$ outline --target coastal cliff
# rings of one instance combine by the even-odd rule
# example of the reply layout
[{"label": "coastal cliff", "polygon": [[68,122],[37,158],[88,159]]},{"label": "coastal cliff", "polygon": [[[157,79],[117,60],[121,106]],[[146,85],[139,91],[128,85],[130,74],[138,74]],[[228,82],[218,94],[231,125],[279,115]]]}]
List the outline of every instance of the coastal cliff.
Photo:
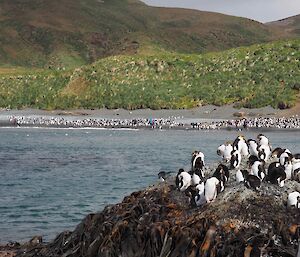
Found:
[{"label": "coastal cliff", "polygon": [[121,203],[108,206],[101,212],[90,214],[77,226],[73,232],[65,231],[58,235],[55,240],[46,245],[36,240],[21,246],[12,247],[13,252],[11,256],[31,257],[36,256],[91,256],[126,256],[130,257],[153,256],[165,257],[170,256],[278,256],[297,256],[299,242],[300,222],[299,209],[287,209],[286,204],[287,194],[294,190],[299,190],[299,183],[294,181],[288,181],[284,188],[264,183],[258,192],[247,188],[242,184],[238,184],[232,177],[223,192],[219,194],[215,201],[200,207],[191,207],[188,196],[184,193],[177,191],[174,185],[174,178],[170,178],[167,182],[163,182],[125,197]]}]

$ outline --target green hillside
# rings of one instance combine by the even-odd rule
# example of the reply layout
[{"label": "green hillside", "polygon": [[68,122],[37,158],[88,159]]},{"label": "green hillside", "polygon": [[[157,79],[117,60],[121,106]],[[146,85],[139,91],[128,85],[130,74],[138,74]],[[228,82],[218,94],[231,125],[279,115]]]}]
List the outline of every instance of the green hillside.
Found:
[{"label": "green hillside", "polygon": [[214,13],[172,8],[160,8],[150,7],[137,0],[1,0],[0,4],[0,66],[51,67],[75,67],[90,63],[103,57],[116,55],[149,54],[169,52],[190,53],[200,53],[221,50],[258,43],[267,42],[279,38],[278,29],[247,19]]},{"label": "green hillside", "polygon": [[300,40],[286,41],[233,49],[222,52],[199,55],[159,54],[152,56],[119,56],[102,59],[90,65],[77,68],[72,71],[17,71],[8,73],[3,70],[0,82],[0,107],[20,108],[29,107],[48,109],[87,108],[124,108],[128,109],[145,108],[157,109],[162,108],[189,108],[209,104],[222,105],[230,103],[247,107],[259,107],[269,105],[276,107],[291,107],[297,99],[300,77]]}]

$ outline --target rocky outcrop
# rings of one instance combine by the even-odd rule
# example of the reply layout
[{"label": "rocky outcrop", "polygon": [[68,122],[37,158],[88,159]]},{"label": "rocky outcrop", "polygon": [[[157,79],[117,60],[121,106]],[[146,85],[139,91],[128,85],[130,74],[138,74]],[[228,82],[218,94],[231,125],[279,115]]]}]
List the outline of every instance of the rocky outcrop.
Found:
[{"label": "rocky outcrop", "polygon": [[259,192],[246,188],[243,184],[238,184],[232,177],[224,192],[219,194],[215,201],[200,207],[190,207],[189,197],[175,189],[173,177],[168,181],[148,188],[142,191],[135,192],[128,196],[119,204],[107,206],[102,212],[90,214],[79,224],[73,232],[66,231],[62,233],[52,242],[48,244],[40,244],[23,249],[17,253],[17,256],[27,257],[40,256],[59,256],[66,257],[87,256],[112,257],[116,256],[131,257],[168,257],[187,256],[191,257],[202,256],[262,256],[297,256],[300,227],[300,216],[299,209],[287,209],[286,204],[287,194],[291,191],[298,189],[299,184],[294,181],[287,182],[284,188],[269,184],[263,183]]}]

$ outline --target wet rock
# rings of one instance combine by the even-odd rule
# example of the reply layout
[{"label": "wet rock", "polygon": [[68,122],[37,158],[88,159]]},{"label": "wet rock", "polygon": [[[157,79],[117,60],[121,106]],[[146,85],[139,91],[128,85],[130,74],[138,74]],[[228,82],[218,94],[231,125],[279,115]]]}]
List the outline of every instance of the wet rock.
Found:
[{"label": "wet rock", "polygon": [[234,115],[232,116],[237,117],[244,117],[245,116],[245,112],[236,112],[232,114]]}]

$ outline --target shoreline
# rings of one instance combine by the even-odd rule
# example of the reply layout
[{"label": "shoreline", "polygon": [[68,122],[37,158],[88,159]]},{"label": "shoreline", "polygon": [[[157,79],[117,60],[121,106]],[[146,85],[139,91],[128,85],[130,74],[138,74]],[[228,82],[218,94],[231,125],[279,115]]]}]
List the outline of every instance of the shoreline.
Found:
[{"label": "shoreline", "polygon": [[0,116],[0,128],[4,127],[8,128],[12,127],[45,128],[69,128],[80,129],[85,128],[98,129],[143,129],[152,130],[156,129],[163,130],[234,130],[238,131],[247,130],[284,130],[300,130],[300,118],[298,115],[287,118],[283,117],[279,118],[275,117],[236,117],[232,119],[206,119],[196,118],[192,119],[183,117],[178,117],[170,116],[166,118],[124,118],[120,117],[116,118],[97,118],[82,116],[42,116],[34,114],[35,115],[12,115],[10,116]]}]

